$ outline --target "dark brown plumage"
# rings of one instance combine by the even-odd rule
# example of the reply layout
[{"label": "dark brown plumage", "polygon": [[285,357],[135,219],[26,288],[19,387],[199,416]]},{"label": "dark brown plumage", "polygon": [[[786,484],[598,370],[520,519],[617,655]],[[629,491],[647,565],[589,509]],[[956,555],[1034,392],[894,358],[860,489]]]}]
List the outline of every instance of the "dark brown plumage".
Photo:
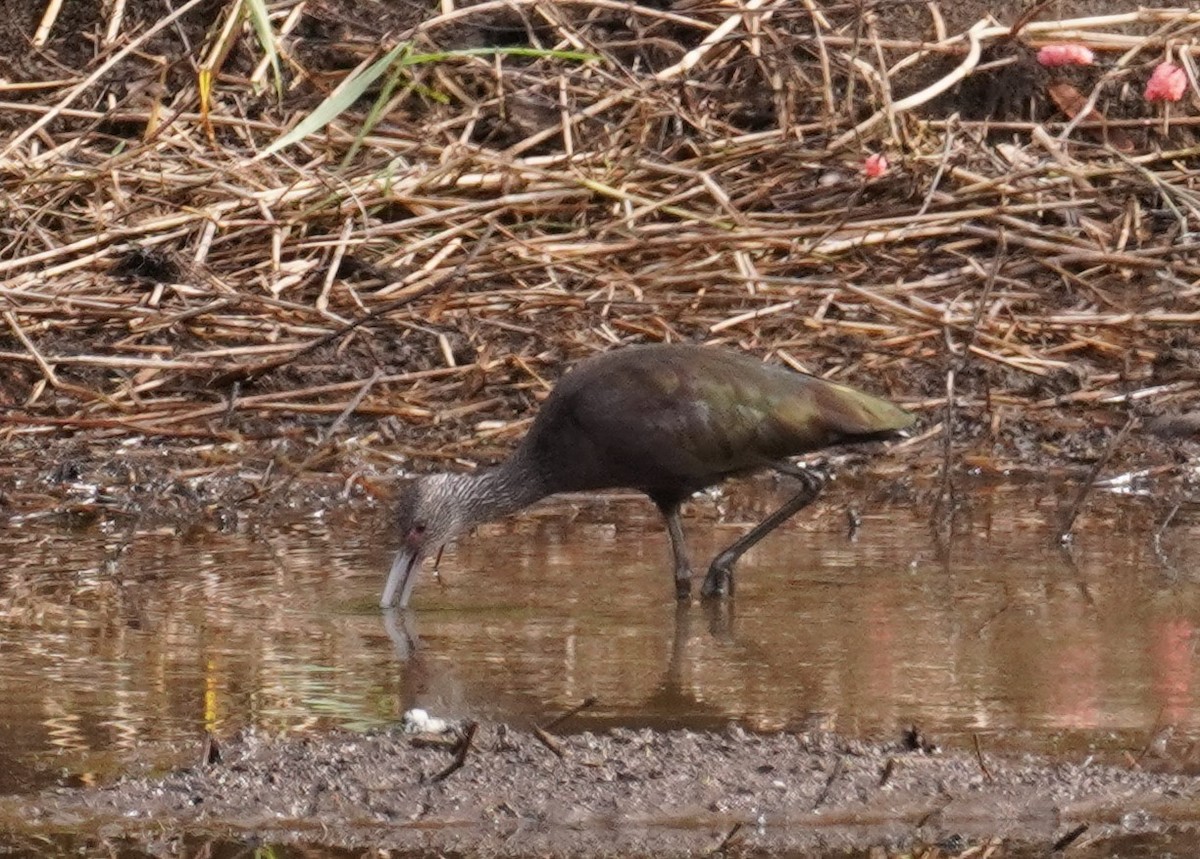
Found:
[{"label": "dark brown plumage", "polygon": [[678,597],[689,596],[691,572],[679,517],[680,504],[695,492],[732,476],[769,468],[797,477],[804,485],[800,492],[712,561],[702,592],[706,597],[732,592],[732,568],[742,553],[817,496],[824,481],[813,472],[792,466],[786,458],[839,444],[889,438],[912,423],[912,416],[895,405],[855,389],[765,364],[736,352],[690,345],[624,347],[583,361],[560,381],[542,407],[527,435],[508,459],[496,467],[473,474],[437,474],[413,480],[402,492],[397,511],[403,545],[393,564],[380,604],[406,606],[421,557],[479,523],[507,515],[554,493],[628,487],[645,492],[664,515],[671,544]]}]

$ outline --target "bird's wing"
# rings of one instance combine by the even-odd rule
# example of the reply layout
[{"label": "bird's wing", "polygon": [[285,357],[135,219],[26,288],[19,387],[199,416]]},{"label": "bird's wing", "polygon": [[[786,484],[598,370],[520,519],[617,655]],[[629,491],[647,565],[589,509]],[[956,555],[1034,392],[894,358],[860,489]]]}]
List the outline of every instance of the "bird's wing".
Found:
[{"label": "bird's wing", "polygon": [[573,413],[582,430],[613,457],[689,479],[713,479],[848,440],[908,426],[912,417],[888,402],[857,390],[715,350],[703,350],[689,360],[667,360],[613,367],[603,383],[591,382],[574,400]]},{"label": "bird's wing", "polygon": [[786,432],[771,416],[777,409],[776,399],[728,374],[666,361],[648,365],[616,366],[604,380],[580,389],[567,403],[571,418],[608,470],[653,481],[707,482],[726,474],[757,467],[776,457]]},{"label": "bird's wing", "polygon": [[621,486],[640,488],[657,495],[686,494],[730,474],[755,469],[784,458],[834,444],[907,426],[912,417],[889,403],[853,389],[767,365],[724,350],[689,347],[633,347],[589,359],[563,378],[543,407],[523,444],[522,455],[532,458],[550,492]]}]

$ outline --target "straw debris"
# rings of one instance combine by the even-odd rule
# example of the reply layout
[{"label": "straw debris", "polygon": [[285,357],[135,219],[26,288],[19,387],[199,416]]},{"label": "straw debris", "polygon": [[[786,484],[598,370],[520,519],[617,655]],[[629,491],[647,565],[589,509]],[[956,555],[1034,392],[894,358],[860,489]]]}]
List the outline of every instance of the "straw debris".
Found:
[{"label": "straw debris", "polygon": [[[571,361],[622,343],[685,339],[730,345],[893,397],[928,417],[916,449],[941,458],[940,434],[952,432],[957,466],[1094,462],[1127,420],[1196,410],[1200,311],[1199,11],[1112,3],[1088,17],[997,21],[984,4],[796,3],[762,0],[644,4],[611,1],[442,3],[437,11],[281,0],[253,20],[239,3],[125,3],[71,13],[49,3],[28,25],[48,53],[0,57],[0,439],[20,473],[29,451],[94,458],[169,447],[190,476],[273,458],[289,471],[435,466],[497,457],[521,432],[538,401]],[[1147,76],[1166,57],[1186,68],[1191,87],[1178,104],[1150,104],[1140,98]],[[1093,50],[1096,64],[1047,69],[1035,61],[1040,46],[1067,42]],[[303,119],[325,109],[332,119],[294,143],[278,145]],[[878,151],[889,168],[875,179],[863,175],[863,161]]]}]

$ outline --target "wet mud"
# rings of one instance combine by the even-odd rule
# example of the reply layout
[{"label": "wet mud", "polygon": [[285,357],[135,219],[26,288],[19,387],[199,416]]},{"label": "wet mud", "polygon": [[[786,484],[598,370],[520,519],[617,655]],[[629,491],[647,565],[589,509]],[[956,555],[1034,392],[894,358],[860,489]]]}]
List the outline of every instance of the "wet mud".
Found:
[{"label": "wet mud", "polygon": [[1042,855],[1057,846],[1085,856],[1137,835],[1153,843],[1188,841],[1187,829],[1200,822],[1200,779],[1079,760],[1054,763],[1035,756],[913,748],[914,742],[870,743],[818,732],[754,735],[734,726],[720,732],[629,730],[539,737],[527,726],[490,724],[458,727],[449,738],[384,731],[364,735],[337,732],[318,738],[282,741],[249,731],[221,750],[220,761],[89,791],[57,791],[0,801],[3,827],[30,837],[78,830],[127,839],[157,838],[162,833],[228,839],[250,832],[267,841],[478,856],[687,856],[718,852],[835,854],[872,848],[896,851],[941,844],[942,855],[969,855],[989,846],[1000,855]]}]

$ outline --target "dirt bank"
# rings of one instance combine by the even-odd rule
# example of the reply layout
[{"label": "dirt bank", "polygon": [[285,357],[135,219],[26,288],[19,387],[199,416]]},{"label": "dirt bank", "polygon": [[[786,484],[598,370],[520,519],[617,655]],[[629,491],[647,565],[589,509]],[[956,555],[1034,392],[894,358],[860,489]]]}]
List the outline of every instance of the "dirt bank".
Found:
[{"label": "dirt bank", "polygon": [[[1194,13],[1129,2],[1054,2],[1023,18],[1024,3],[768,5],[746,16],[719,5],[566,3],[547,17],[531,3],[419,5],[281,2],[265,31],[237,18],[241,4],[132,2],[52,6],[32,54],[42,4],[6,3],[0,79],[13,82],[0,123],[1,244],[0,489],[17,510],[71,501],[72,473],[102,488],[94,504],[125,494],[201,496],[187,514],[287,492],[298,474],[350,484],[400,464],[415,470],[493,460],[511,447],[551,385],[575,361],[623,342],[691,341],[725,345],[887,395],[920,414],[924,452],[970,468],[1088,466],[1105,456],[1129,419],[1170,429],[1171,441],[1144,442],[1136,428],[1115,445],[1112,469],[1177,465],[1182,438],[1197,440],[1196,324],[1200,317],[1194,218],[1197,92],[1172,105],[1146,103],[1141,90],[1158,61],[1194,49]],[[384,51],[405,46],[419,58],[359,87],[361,97],[325,114],[330,122],[268,158],[261,155]],[[1059,39],[1093,45],[1094,65],[1046,69],[1034,59],[1039,46]],[[869,154],[887,154],[890,171],[868,182],[862,167]],[[1097,107],[1067,126],[1077,101]]]},{"label": "dirt bank", "polygon": [[616,730],[539,740],[526,727],[480,725],[455,771],[455,748],[428,738],[390,732],[285,741],[249,734],[227,745],[219,763],[85,792],[54,792],[0,801],[3,825],[28,836],[67,830],[141,839],[166,831],[210,838],[252,832],[269,841],[318,841],[323,844],[483,856],[680,856],[710,853],[721,847],[741,853],[826,852],[941,844],[947,856],[999,841],[1009,856],[1070,844],[1074,851],[1136,836],[1149,837],[1200,823],[1200,779],[1092,763],[914,749],[911,741],[886,744],[848,741],[826,733],[751,735],[736,727],[717,733]]}]

